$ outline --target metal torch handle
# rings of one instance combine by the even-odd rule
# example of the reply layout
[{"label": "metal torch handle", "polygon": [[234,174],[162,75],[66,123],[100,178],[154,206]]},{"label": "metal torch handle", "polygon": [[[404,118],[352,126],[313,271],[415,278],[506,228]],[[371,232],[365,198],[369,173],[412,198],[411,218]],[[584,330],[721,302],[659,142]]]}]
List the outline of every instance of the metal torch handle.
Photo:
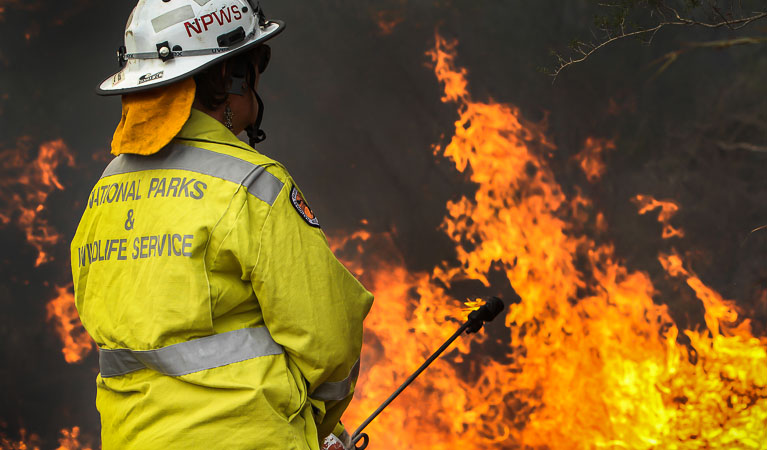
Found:
[{"label": "metal torch handle", "polygon": [[[496,297],[489,297],[483,306],[469,314],[468,319],[463,325],[406,380],[395,392],[388,397],[386,401],[357,428],[352,435],[352,443],[357,450],[362,450],[366,448],[369,442],[369,436],[361,431],[371,422],[405,389],[437,358],[465,331],[469,333],[474,333],[480,330],[486,322],[490,322],[502,312],[504,308],[502,300]],[[358,447],[357,444],[360,440],[364,441]]]},{"label": "metal torch handle", "polygon": [[[395,399],[436,359],[470,326],[470,322],[466,322],[435,352],[412,374],[408,378],[404,383],[379,406],[377,410],[373,413],[356,429],[352,435],[352,442],[357,450],[362,450],[366,448],[369,442],[369,436],[360,432],[371,422]],[[359,446],[355,445],[361,440],[365,441]]]}]

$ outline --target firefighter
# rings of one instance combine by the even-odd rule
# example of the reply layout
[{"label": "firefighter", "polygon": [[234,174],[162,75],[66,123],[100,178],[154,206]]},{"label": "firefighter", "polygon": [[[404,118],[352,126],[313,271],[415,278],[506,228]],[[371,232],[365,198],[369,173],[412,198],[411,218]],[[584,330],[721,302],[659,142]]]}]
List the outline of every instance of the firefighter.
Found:
[{"label": "firefighter", "polygon": [[[349,448],[349,437],[338,420],[351,400],[359,370],[363,320],[372,305],[372,297],[332,254],[321,228],[303,193],[282,165],[251,148],[266,137],[260,127],[264,108],[256,89],[269,60],[270,50],[264,43],[284,30],[284,22],[267,19],[253,0],[140,0],[127,23],[124,46],[118,52],[121,69],[97,88],[101,95],[122,95],[122,117],[113,137],[112,153],[116,155],[91,192],[70,249],[76,304],[84,327],[100,348],[96,404],[101,416],[103,450],[201,449],[319,449],[322,441]],[[235,136],[245,129],[252,144],[247,145]]]}]

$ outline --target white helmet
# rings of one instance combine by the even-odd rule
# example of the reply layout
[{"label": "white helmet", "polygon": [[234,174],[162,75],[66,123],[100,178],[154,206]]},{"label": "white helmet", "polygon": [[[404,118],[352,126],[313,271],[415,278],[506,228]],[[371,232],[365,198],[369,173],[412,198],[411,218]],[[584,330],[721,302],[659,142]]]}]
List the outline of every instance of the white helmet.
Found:
[{"label": "white helmet", "polygon": [[119,95],[146,90],[179,81],[238,53],[252,49],[281,32],[285,26],[284,22],[266,20],[259,4],[254,0],[140,0],[128,20],[125,33],[125,45],[118,50],[118,61],[122,69],[101,83],[97,90],[99,95]]}]

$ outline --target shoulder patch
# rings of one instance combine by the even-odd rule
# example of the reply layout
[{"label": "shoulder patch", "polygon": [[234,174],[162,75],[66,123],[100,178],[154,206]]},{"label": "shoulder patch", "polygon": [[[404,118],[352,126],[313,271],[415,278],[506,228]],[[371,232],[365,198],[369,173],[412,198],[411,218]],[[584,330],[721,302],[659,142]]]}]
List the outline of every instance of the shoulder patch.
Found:
[{"label": "shoulder patch", "polygon": [[295,186],[291,186],[290,196],[291,202],[301,217],[310,225],[314,227],[320,228],[319,222],[315,215],[306,202],[301,194]]}]

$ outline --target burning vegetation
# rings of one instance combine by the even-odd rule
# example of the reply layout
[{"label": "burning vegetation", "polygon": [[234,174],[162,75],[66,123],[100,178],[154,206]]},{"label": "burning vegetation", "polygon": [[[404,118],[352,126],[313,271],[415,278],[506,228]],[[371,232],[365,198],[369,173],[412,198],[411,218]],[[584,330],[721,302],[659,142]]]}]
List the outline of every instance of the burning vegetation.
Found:
[{"label": "burning vegetation", "polygon": [[[5,174],[0,183],[0,226],[6,226],[13,223],[24,232],[27,241],[37,252],[35,268],[52,261],[51,250],[56,246],[66,242],[62,235],[50,224],[46,214],[46,204],[51,193],[65,189],[55,171],[62,165],[73,167],[75,163],[73,153],[61,139],[43,143],[39,146],[37,157],[31,160],[27,155],[33,154],[32,138],[26,137],[18,140],[16,147],[0,152],[0,163]],[[71,284],[65,287],[56,287],[57,296],[47,304],[47,320],[53,324],[56,332],[63,344],[62,352],[66,361],[72,363],[80,362],[95,346],[81,324],[75,307]]]},{"label": "burning vegetation", "polygon": [[47,305],[47,320],[52,323],[59,338],[63,344],[62,353],[67,363],[78,363],[94,349],[95,345],[85,330],[81,323],[75,306],[74,297],[72,291],[72,283],[67,286],[63,287],[56,286],[58,296],[52,300]]},{"label": "burning vegetation", "polygon": [[[568,199],[544,156],[556,149],[542,124],[528,122],[513,105],[472,99],[465,70],[455,65],[455,44],[436,36],[436,47],[428,53],[444,92],[443,101],[456,107],[458,117],[449,144],[437,148],[435,155],[449,161],[476,186],[476,193],[448,202],[441,229],[454,244],[456,261],[439,262],[428,272],[409,271],[390,234],[377,234],[362,230],[329,239],[334,250],[376,296],[376,304],[367,320],[362,370],[355,399],[344,420],[350,430],[365,419],[458,325],[479,302],[455,300],[467,285],[490,294],[519,295],[523,301],[509,308],[504,327],[491,327],[489,334],[461,339],[445,358],[439,360],[368,428],[373,448],[488,449],[537,448],[627,448],[636,449],[763,448],[767,439],[767,338],[755,336],[751,323],[731,300],[725,298],[700,279],[677,252],[658,254],[659,267],[671,281],[690,289],[705,309],[705,325],[698,329],[680,330],[648,274],[627,269],[611,244],[582,231],[581,222],[590,221],[602,233],[608,226],[601,211],[589,216],[590,199],[580,195]],[[33,161],[26,157],[34,147],[30,138],[21,138],[16,147],[0,154],[6,175],[0,183],[0,226],[18,225],[36,252],[36,268],[52,260],[50,249],[63,243],[61,235],[48,223],[45,213],[49,195],[64,188],[56,174],[57,167],[74,165],[74,157],[62,140],[43,143]],[[47,319],[62,343],[62,354],[67,363],[79,363],[95,348],[77,318],[70,286],[55,286],[56,297],[47,304]],[[607,169],[603,154],[616,148],[613,140],[588,138],[576,159],[590,182],[597,183]],[[663,238],[684,238],[684,230],[670,223],[679,205],[638,193],[633,199],[640,215],[657,211]],[[0,450],[41,449],[41,437],[21,430],[19,439],[0,438]],[[77,427],[61,429],[57,450],[90,450]],[[382,14],[377,22],[382,34],[390,33],[403,19]]]},{"label": "burning vegetation", "polygon": [[684,230],[673,227],[670,223],[671,218],[675,215],[679,208],[673,201],[668,200],[660,201],[650,196],[644,195],[636,195],[633,200],[639,208],[639,215],[644,214],[657,209],[661,209],[658,215],[658,222],[663,225],[662,238],[667,239],[674,237],[684,237]]},{"label": "burning vegetation", "polygon": [[4,175],[0,181],[0,226],[6,226],[13,222],[25,233],[27,241],[38,251],[35,267],[52,260],[48,250],[58,244],[63,237],[49,223],[45,215],[46,201],[52,192],[65,189],[54,171],[61,165],[74,166],[74,156],[61,139],[40,144],[37,157],[30,162],[27,156],[33,147],[31,137],[18,139],[16,148],[0,151],[0,162]]},{"label": "burning vegetation", "polygon": [[390,35],[398,25],[405,19],[400,12],[395,10],[390,11],[386,10],[384,11],[379,11],[375,13],[375,21],[380,33],[383,35]]},{"label": "burning vegetation", "polygon": [[[429,53],[445,93],[443,101],[457,105],[458,118],[451,142],[437,151],[476,184],[475,195],[448,202],[442,229],[456,245],[457,265],[442,261],[429,273],[408,273],[387,235],[358,234],[334,242],[348,264],[376,294],[376,303],[366,324],[363,370],[354,404],[345,417],[346,424],[359,424],[456,326],[463,305],[449,296],[450,289],[469,279],[508,294],[512,285],[523,301],[506,314],[506,328],[485,339],[464,340],[444,359],[440,360],[367,429],[375,448],[489,449],[508,448],[690,448],[763,448],[767,438],[767,339],[754,336],[749,320],[742,317],[733,301],[725,299],[692,273],[678,254],[659,254],[659,262],[668,275],[691,288],[705,309],[705,329],[680,330],[671,318],[667,306],[652,301],[658,294],[648,274],[626,269],[610,245],[578,232],[572,206],[589,200],[568,201],[543,155],[553,149],[542,125],[526,122],[515,107],[499,103],[474,101],[469,94],[465,70],[455,65],[454,45],[437,36],[436,48]],[[684,235],[668,223],[677,208],[675,204],[637,195],[640,214],[660,207],[664,238]],[[484,348],[486,355],[469,354],[472,348]],[[593,220],[605,227],[599,213]],[[359,250],[367,250],[364,256],[353,256]]]},{"label": "burning vegetation", "polygon": [[[34,434],[29,435],[23,428],[20,432],[20,439],[16,440],[12,440],[0,434],[0,449],[5,450],[41,450],[42,444],[40,437]],[[93,450],[91,446],[81,444],[80,439],[80,430],[78,426],[73,428],[60,430],[61,437],[58,440],[58,446],[55,447],[55,450]]]},{"label": "burning vegetation", "polygon": [[604,174],[606,170],[606,164],[604,161],[604,153],[608,150],[614,150],[615,146],[614,141],[606,139],[601,139],[588,137],[584,144],[584,149],[574,157],[587,177],[589,182],[597,182]]}]

